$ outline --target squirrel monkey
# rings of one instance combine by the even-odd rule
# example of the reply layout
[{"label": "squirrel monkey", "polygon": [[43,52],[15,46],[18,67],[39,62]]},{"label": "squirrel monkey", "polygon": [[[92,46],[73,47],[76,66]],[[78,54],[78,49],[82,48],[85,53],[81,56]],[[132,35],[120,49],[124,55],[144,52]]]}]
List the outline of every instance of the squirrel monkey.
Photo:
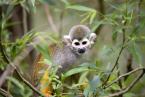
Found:
[{"label": "squirrel monkey", "polygon": [[[52,63],[58,65],[59,65],[58,74],[59,74],[71,68],[72,66],[70,65],[74,65],[77,60],[79,60],[82,56],[84,54],[91,49],[91,48],[95,41],[97,36],[96,35],[95,33],[91,33],[91,31],[87,26],[83,25],[74,25],[70,30],[68,35],[64,35],[62,42],[62,46],[58,46],[57,44],[52,44],[54,45],[49,46],[49,51],[51,55],[52,59]],[[51,95],[52,91],[50,87],[41,88],[41,86],[49,81],[49,79],[48,75],[49,71],[47,69],[46,71],[43,75],[42,79],[40,81],[40,90],[45,96],[49,97]],[[44,66],[45,64],[39,62],[43,60],[43,59],[42,55],[39,55],[36,61],[35,65],[37,69],[36,71],[40,70],[40,67],[42,67],[46,68],[48,66]],[[38,72],[34,72],[35,74],[36,76]]]}]

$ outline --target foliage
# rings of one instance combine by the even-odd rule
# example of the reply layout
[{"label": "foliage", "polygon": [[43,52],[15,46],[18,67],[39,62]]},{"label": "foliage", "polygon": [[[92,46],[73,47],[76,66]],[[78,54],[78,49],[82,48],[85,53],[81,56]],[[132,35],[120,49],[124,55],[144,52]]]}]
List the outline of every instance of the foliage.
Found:
[{"label": "foliage", "polygon": [[[73,97],[77,95],[83,95],[86,97],[103,97],[119,91],[126,87],[128,87],[132,81],[138,74],[138,72],[121,80],[104,89],[103,85],[108,86],[106,85],[110,83],[117,79],[121,74],[130,72],[135,67],[144,67],[145,48],[144,44],[145,40],[145,26],[145,17],[144,9],[145,0],[121,0],[117,1],[111,0],[102,0],[105,6],[106,13],[104,14],[97,10],[96,11],[96,7],[89,6],[85,0],[84,3],[75,1],[67,0],[13,0],[0,0],[0,7],[5,8],[5,4],[7,7],[2,12],[2,14],[0,22],[1,26],[0,37],[1,46],[0,58],[0,71],[4,72],[9,63],[6,61],[5,54],[12,62],[28,45],[32,44],[38,52],[42,53],[45,58],[44,63],[50,64],[52,68],[50,69],[49,76],[49,83],[51,83],[54,90],[54,97]],[[50,55],[48,49],[48,44],[55,43],[59,43],[58,37],[54,38],[55,35],[51,35],[51,31],[46,32],[44,35],[36,29],[34,28],[29,31],[20,38],[18,38],[14,41],[10,41],[10,32],[9,28],[22,23],[16,22],[9,22],[13,14],[13,11],[18,4],[20,6],[30,14],[31,12],[33,15],[39,11],[37,7],[46,5],[45,4],[49,5],[51,10],[55,13],[51,14],[54,15],[53,18],[57,17],[59,14],[58,10],[61,12],[65,11],[64,16],[69,17],[71,21],[73,11],[77,17],[78,16],[80,17],[76,20],[78,24],[86,24],[94,31],[103,25],[105,27],[102,29],[96,44],[94,47],[93,53],[97,53],[96,57],[91,57],[91,62],[81,64],[77,67],[73,68],[70,70],[64,73],[59,77],[57,74],[57,67],[52,64]],[[33,91],[25,84],[14,74],[9,77],[7,77],[7,81],[4,86],[10,94],[14,97],[32,97]],[[125,97],[144,97],[145,94],[141,92],[145,85],[142,85],[145,80],[144,78],[139,82],[138,80],[137,88],[135,87],[130,91],[125,94],[121,94]],[[74,80],[73,84],[69,85],[64,82],[70,77],[75,75],[79,73],[79,79],[76,83]],[[26,62],[22,62],[22,66],[19,67],[20,71],[23,75],[27,75],[23,69],[25,69],[25,65],[29,66]],[[37,45],[33,44],[34,37],[39,37],[40,43]],[[114,65],[116,65],[115,70],[111,71]],[[96,5],[89,1],[92,5]],[[29,79],[29,76],[24,77]],[[63,15],[60,13],[60,17]],[[131,58],[131,62],[130,62],[129,58]],[[43,69],[42,72],[46,72]],[[106,79],[110,76],[108,80]],[[104,82],[107,80],[107,83]],[[126,69],[126,71],[123,70]]]}]

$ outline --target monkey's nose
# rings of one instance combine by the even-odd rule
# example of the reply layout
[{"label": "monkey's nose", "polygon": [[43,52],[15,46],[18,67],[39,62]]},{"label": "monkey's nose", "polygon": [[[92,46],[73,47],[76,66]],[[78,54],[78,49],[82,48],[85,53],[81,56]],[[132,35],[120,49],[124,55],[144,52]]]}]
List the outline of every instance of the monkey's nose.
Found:
[{"label": "monkey's nose", "polygon": [[85,49],[83,48],[77,50],[79,51],[77,52],[81,53],[85,53]]}]

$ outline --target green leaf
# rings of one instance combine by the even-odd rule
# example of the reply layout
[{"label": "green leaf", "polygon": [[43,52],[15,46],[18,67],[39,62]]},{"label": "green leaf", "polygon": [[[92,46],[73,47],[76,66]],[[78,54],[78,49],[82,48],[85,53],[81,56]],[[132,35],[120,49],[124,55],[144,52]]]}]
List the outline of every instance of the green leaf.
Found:
[{"label": "green leaf", "polygon": [[94,12],[96,10],[85,6],[79,5],[70,5],[72,6],[67,6],[68,9],[72,9],[80,11],[89,12]]},{"label": "green leaf", "polygon": [[85,89],[83,93],[85,97],[94,97],[94,94],[95,96],[97,92],[100,92],[98,91],[97,90],[97,86],[98,88],[101,84],[100,77],[98,76],[94,76],[92,80],[90,81],[89,82],[89,86]]},{"label": "green leaf", "polygon": [[98,29],[99,26],[103,24],[107,24],[103,21],[98,21],[94,23],[96,24],[92,27],[92,31],[96,31],[94,30]]},{"label": "green leaf", "polygon": [[90,17],[90,22],[89,22],[91,25],[96,16],[96,11],[92,13]]},{"label": "green leaf", "polygon": [[79,68],[75,68],[70,70],[63,75],[63,78],[66,78],[72,75],[86,71],[90,70],[86,67],[77,67]]},{"label": "green leaf", "polygon": [[48,4],[53,5],[58,1],[56,0],[38,0],[43,4]]},{"label": "green leaf", "polygon": [[88,14],[81,20],[81,23],[83,23],[89,19],[91,14],[90,13],[86,13]]},{"label": "green leaf", "polygon": [[114,90],[120,90],[120,86],[118,84],[114,84],[110,86],[112,87],[111,88]]},{"label": "green leaf", "polygon": [[44,63],[47,64],[49,64],[51,67],[52,63],[51,60],[47,59],[44,59]]},{"label": "green leaf", "polygon": [[117,38],[118,32],[116,31],[115,30],[112,34],[112,40],[115,42]]},{"label": "green leaf", "polygon": [[101,84],[100,77],[98,76],[94,76],[92,80],[90,81],[90,85],[92,89],[92,90],[96,90],[96,86],[97,87],[101,85],[100,82]]},{"label": "green leaf", "polygon": [[128,92],[124,94],[124,97],[136,97],[138,95],[133,94],[135,93]]},{"label": "green leaf", "polygon": [[[5,68],[3,64],[0,63],[0,70],[4,70],[4,68]],[[2,62],[1,59],[0,61]]]},{"label": "green leaf", "polygon": [[12,77],[10,77],[6,78],[18,87],[23,91],[25,90],[24,86],[16,79]]},{"label": "green leaf", "polygon": [[89,72],[85,72],[80,76],[78,84],[79,83],[81,83],[85,81],[86,79],[87,81],[87,76]]},{"label": "green leaf", "polygon": [[35,0],[30,0],[29,2],[28,0],[28,4],[29,6],[28,5],[29,10],[35,13],[36,11]]},{"label": "green leaf", "polygon": [[34,46],[36,49],[37,50],[41,53],[44,57],[45,58],[49,60],[51,59],[50,56],[49,52],[48,45],[42,44],[44,45],[40,45]]},{"label": "green leaf", "polygon": [[136,43],[135,42],[132,44],[131,45],[129,48],[129,50],[133,56],[133,57],[137,63],[141,64],[141,56],[142,58],[141,54],[140,50],[141,51]]},{"label": "green leaf", "polygon": [[16,39],[16,41],[11,47],[11,48],[12,54],[11,52],[12,57],[14,57],[21,52],[24,47],[26,47],[26,44],[30,43],[34,37],[35,37],[36,33],[29,33],[25,34],[22,38],[18,39]]},{"label": "green leaf", "polygon": [[34,8],[35,4],[35,0],[30,0]]},{"label": "green leaf", "polygon": [[61,0],[64,4],[68,6],[69,5],[71,4],[66,0]]}]

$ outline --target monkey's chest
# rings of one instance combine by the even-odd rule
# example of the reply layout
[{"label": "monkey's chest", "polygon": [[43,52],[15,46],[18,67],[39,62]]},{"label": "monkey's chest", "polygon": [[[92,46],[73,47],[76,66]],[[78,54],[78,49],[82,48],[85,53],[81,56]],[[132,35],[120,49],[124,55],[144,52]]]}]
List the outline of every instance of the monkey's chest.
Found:
[{"label": "monkey's chest", "polygon": [[53,63],[57,65],[59,65],[60,69],[60,71],[65,71],[71,68],[72,67],[74,66],[72,65],[76,65],[78,60],[79,60],[79,57],[74,54],[70,49],[64,49],[66,50],[62,49],[61,51],[56,52],[56,56],[55,54],[53,58]]}]

